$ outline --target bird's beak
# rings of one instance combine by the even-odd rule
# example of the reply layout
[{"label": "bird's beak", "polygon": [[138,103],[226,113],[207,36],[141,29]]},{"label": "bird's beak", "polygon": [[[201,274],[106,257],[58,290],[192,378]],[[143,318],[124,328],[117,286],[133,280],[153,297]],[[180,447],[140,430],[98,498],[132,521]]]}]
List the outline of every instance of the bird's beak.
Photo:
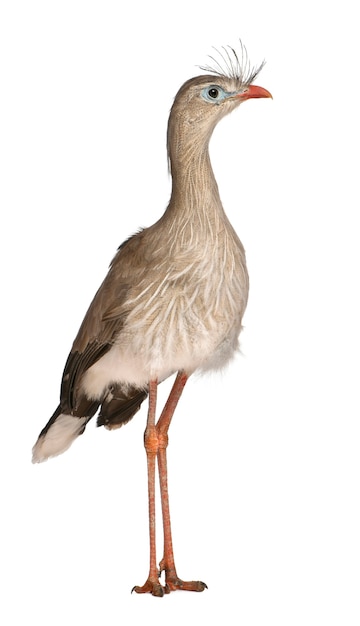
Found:
[{"label": "bird's beak", "polygon": [[241,92],[235,95],[239,98],[244,101],[252,98],[272,98],[272,94],[267,90],[266,89],[259,86],[253,85],[249,85],[246,89],[245,91]]}]

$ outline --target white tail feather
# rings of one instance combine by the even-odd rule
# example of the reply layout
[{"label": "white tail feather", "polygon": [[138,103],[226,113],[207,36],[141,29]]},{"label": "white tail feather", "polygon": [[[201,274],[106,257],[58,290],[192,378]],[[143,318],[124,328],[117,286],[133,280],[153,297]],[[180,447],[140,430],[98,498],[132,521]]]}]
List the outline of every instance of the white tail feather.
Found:
[{"label": "white tail feather", "polygon": [[55,421],[50,427],[46,434],[39,437],[33,448],[33,453],[32,462],[37,463],[45,461],[50,457],[56,456],[66,451],[81,432],[87,420],[86,416],[80,418],[64,414],[60,414]]}]

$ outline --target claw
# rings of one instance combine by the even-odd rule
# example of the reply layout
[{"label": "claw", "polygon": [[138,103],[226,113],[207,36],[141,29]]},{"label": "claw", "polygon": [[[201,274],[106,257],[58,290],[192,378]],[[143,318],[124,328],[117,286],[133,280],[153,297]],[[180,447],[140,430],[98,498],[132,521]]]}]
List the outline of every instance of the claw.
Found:
[{"label": "claw", "polygon": [[156,597],[162,597],[166,593],[170,591],[163,587],[158,580],[149,580],[149,578],[143,586],[134,586],[132,589],[131,594],[134,590],[137,593],[150,593]]}]

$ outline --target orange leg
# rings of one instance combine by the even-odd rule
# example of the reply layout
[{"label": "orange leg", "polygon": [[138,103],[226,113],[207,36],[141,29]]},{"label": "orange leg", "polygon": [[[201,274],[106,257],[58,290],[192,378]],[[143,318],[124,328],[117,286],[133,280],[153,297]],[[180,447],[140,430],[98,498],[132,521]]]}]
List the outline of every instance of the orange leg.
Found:
[{"label": "orange leg", "polygon": [[156,544],[155,521],[155,471],[156,459],[158,448],[158,440],[155,423],[157,387],[157,381],[150,381],[149,388],[149,406],[146,430],[144,436],[144,441],[147,457],[148,479],[148,495],[149,517],[150,555],[150,566],[148,579],[143,586],[135,586],[132,591],[139,593],[145,593],[149,592],[156,596],[163,596],[165,591],[164,587],[160,584],[156,560]]},{"label": "orange leg", "polygon": [[[144,437],[147,456],[148,476],[149,511],[150,557],[150,569],[148,579],[142,587],[136,586],[132,590],[138,593],[144,593],[149,592],[156,596],[161,596],[165,593],[178,589],[194,591],[202,591],[206,588],[206,584],[200,581],[184,582],[177,575],[174,559],[172,541],[168,493],[166,449],[168,444],[168,431],[172,417],[188,377],[184,372],[179,372],[176,378],[168,399],[157,424],[155,424],[157,381],[151,381],[149,387],[149,408],[147,424]],[[158,461],[162,509],[164,537],[164,555],[160,563],[160,572],[156,566],[155,523],[155,470],[156,456]],[[165,587],[162,586],[159,580],[162,571],[165,571]]]},{"label": "orange leg", "polygon": [[160,563],[160,573],[165,570],[165,576],[166,590],[171,591],[177,590],[202,591],[207,587],[206,584],[200,581],[191,581],[187,582],[180,579],[177,574],[175,566],[172,541],[167,475],[167,463],[166,450],[168,443],[168,430],[176,407],[188,378],[185,373],[179,372],[176,378],[168,399],[156,426],[158,436],[159,446],[157,454],[161,496],[164,538],[164,555]]}]

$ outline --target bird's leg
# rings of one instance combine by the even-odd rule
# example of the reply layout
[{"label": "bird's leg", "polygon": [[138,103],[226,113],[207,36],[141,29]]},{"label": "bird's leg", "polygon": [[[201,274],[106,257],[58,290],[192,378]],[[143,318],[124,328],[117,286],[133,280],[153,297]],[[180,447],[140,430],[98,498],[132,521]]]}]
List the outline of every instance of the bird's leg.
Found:
[{"label": "bird's leg", "polygon": [[[177,575],[174,559],[172,541],[168,493],[166,448],[168,444],[168,431],[172,417],[188,377],[184,372],[179,372],[177,376],[165,406],[156,425],[155,424],[157,381],[149,381],[149,406],[147,424],[144,436],[144,441],[147,457],[148,479],[149,517],[150,552],[150,567],[148,579],[143,586],[135,586],[132,590],[138,593],[151,593],[155,596],[161,596],[165,593],[178,589],[196,591],[202,591],[206,588],[206,584],[200,581],[182,581]],[[158,462],[163,520],[164,538],[164,555],[160,563],[160,573],[157,569],[156,562],[155,508],[155,473],[156,457]],[[165,571],[165,588],[160,584],[159,577],[162,571]]]},{"label": "bird's leg", "polygon": [[161,496],[164,538],[164,555],[160,563],[160,572],[165,571],[166,592],[176,590],[202,591],[206,588],[206,584],[200,581],[183,581],[178,577],[175,566],[172,540],[168,492],[167,471],[167,463],[166,450],[168,443],[168,431],[173,414],[188,378],[184,372],[179,372],[177,376],[167,401],[156,426],[158,438],[158,450],[157,454]]},{"label": "bird's leg", "polygon": [[138,593],[145,593],[149,592],[156,596],[163,596],[164,592],[169,592],[159,582],[156,558],[155,510],[155,472],[156,458],[158,450],[158,437],[155,422],[157,387],[157,380],[149,382],[149,405],[147,423],[146,429],[144,435],[144,441],[147,457],[148,479],[149,520],[150,552],[150,566],[148,579],[143,586],[135,586],[132,590]]}]

